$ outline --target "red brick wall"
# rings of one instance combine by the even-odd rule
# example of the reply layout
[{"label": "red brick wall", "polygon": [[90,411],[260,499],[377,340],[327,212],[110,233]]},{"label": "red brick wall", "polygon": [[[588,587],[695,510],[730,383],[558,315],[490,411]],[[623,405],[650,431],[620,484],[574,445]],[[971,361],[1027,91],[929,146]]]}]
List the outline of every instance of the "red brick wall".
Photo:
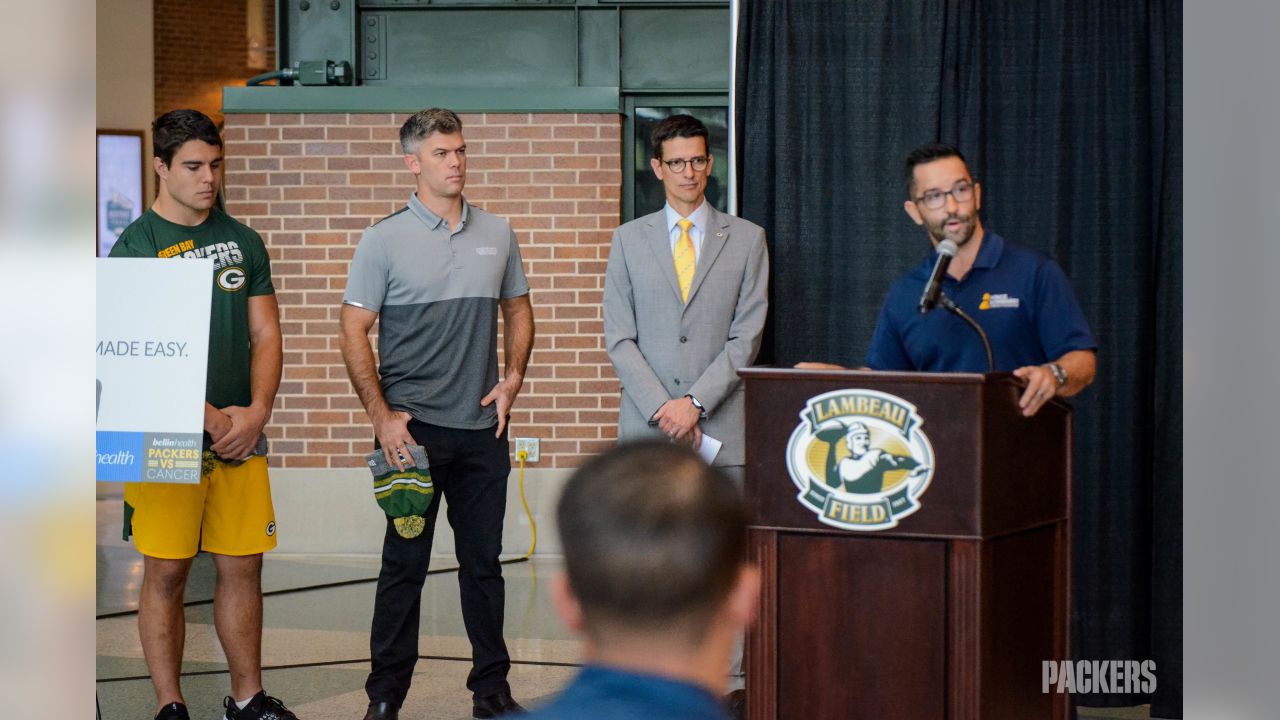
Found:
[{"label": "red brick wall", "polygon": [[[273,464],[285,467],[357,467],[371,447],[371,426],[347,378],[338,347],[338,315],[350,259],[365,227],[403,206],[413,188],[412,176],[405,170],[397,139],[405,114],[229,115],[226,123],[226,192],[229,213],[262,233],[272,258],[284,333],[285,373],[270,428]],[[602,290],[610,239],[621,215],[621,118],[610,114],[488,114],[462,116],[468,148],[467,200],[512,221],[522,250],[538,330],[528,375],[512,416],[510,435],[542,439],[540,467],[573,467],[615,440],[619,386],[603,346]]]},{"label": "red brick wall", "polygon": [[[193,2],[189,0],[154,0],[154,99],[156,116],[178,108],[195,108],[221,123],[222,91],[223,86],[243,85],[246,80],[266,70],[248,67],[247,0],[218,0],[214,2]],[[267,36],[268,62],[274,70],[274,0],[262,2]]]}]

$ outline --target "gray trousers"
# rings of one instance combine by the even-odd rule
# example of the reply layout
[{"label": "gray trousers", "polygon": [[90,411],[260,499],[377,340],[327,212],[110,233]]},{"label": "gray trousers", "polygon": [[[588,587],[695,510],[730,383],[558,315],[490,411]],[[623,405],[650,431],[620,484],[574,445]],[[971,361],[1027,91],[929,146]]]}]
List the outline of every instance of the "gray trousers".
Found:
[{"label": "gray trousers", "polygon": [[[743,665],[743,654],[745,639],[745,633],[740,633],[735,639],[734,646],[730,659],[728,671],[728,681],[727,688],[729,692],[745,688],[745,677]],[[716,467],[733,481],[741,495],[744,489],[745,471],[744,466],[738,465],[734,466]]]}]

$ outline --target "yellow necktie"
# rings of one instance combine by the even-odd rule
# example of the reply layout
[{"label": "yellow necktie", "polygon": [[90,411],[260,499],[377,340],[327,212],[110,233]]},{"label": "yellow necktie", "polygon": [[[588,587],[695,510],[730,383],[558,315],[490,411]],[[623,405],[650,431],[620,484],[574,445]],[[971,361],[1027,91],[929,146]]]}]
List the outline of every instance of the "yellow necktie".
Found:
[{"label": "yellow necktie", "polygon": [[674,265],[683,301],[687,303],[690,290],[696,267],[694,246],[689,231],[693,224],[690,220],[682,218],[676,222],[680,229],[680,234],[676,244],[673,256]]}]

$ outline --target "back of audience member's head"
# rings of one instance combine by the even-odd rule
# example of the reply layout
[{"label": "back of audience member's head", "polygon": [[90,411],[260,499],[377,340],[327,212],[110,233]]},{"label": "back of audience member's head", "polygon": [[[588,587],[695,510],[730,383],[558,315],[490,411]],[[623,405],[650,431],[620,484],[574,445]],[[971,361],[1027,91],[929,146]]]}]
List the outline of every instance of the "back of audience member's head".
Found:
[{"label": "back of audience member's head", "polygon": [[619,446],[589,461],[573,474],[565,488],[557,512],[569,586],[580,608],[582,629],[591,641],[602,645],[620,637],[661,635],[693,647],[703,641],[715,618],[739,582],[746,559],[746,508],[735,486],[722,473],[706,465],[690,448],[663,441],[645,441]]}]

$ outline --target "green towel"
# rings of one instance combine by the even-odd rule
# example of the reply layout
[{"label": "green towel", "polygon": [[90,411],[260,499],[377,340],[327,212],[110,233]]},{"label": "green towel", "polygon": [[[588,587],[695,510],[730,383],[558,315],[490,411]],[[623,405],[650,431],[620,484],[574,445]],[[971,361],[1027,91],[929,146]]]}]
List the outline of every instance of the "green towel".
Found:
[{"label": "green towel", "polygon": [[387,462],[381,449],[365,457],[373,477],[373,491],[375,499],[387,516],[393,519],[398,534],[405,538],[417,537],[425,528],[425,515],[435,497],[426,450],[421,445],[409,445],[408,449],[412,462],[402,472]]}]

